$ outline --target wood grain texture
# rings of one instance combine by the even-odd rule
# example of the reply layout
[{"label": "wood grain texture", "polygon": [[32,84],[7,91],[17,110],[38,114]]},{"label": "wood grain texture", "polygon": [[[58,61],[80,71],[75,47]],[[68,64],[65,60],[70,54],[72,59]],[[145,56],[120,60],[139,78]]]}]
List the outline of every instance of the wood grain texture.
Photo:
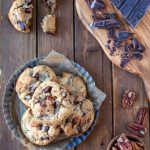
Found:
[{"label": "wood grain texture", "polygon": [[[149,73],[150,67],[150,50],[149,52],[150,47],[149,40],[146,39],[150,39],[150,34],[146,34],[149,32],[150,28],[150,12],[146,13],[146,14],[137,28],[133,29],[128,26],[123,19],[121,15],[120,16],[118,11],[118,15],[122,23],[122,27],[123,27],[128,31],[135,33],[135,37],[146,47],[146,51],[144,52],[143,59],[140,61],[131,61],[124,69],[132,73],[139,75],[143,80],[144,81],[147,92],[149,98],[150,100],[150,71]],[[77,11],[81,20],[86,27],[94,36],[101,45],[104,51],[108,57],[116,66],[120,67],[120,63],[121,53],[115,56],[111,56],[109,51],[106,47],[105,45],[106,45],[108,39],[107,36],[107,31],[105,30],[101,30],[97,28],[92,29],[92,28],[89,27],[92,22],[93,19],[92,18],[91,11],[87,4],[85,0],[76,0],[76,5]],[[116,8],[115,10],[114,8],[109,0],[106,0],[105,2],[107,6],[106,8],[106,12],[117,12]]]},{"label": "wood grain texture", "polygon": [[3,18],[1,22],[0,23],[0,73],[0,98],[1,96],[0,103],[0,123],[1,121],[0,130],[0,149],[3,150],[24,150],[27,148],[24,148],[20,142],[16,140],[16,139],[10,132],[7,127],[2,114],[2,99],[4,88],[6,84],[8,79],[9,79],[11,74],[22,64],[34,57],[36,57],[36,30],[35,19],[33,22],[33,29],[31,33],[29,34],[24,34],[17,31],[13,28],[8,19],[7,14],[11,5],[12,5],[13,1],[14,0],[10,0],[4,1],[5,0],[1,1],[0,2],[0,18],[2,17]]},{"label": "wood grain texture", "polygon": [[[122,132],[126,133],[127,131],[127,125],[130,123],[135,121],[137,113],[138,112],[140,108],[145,107],[145,106],[148,107],[148,102],[146,94],[144,87],[143,82],[139,77],[134,76],[134,75],[124,71],[114,66],[113,67],[113,98],[114,122],[114,135],[116,136],[122,133]],[[126,110],[122,108],[121,102],[123,94],[124,94],[125,90],[130,90],[135,92],[136,94],[136,101],[133,107],[129,109]],[[147,119],[147,123],[148,135],[147,133],[143,140],[146,145],[148,150],[150,149],[150,145],[149,128],[149,112],[148,114]]]},{"label": "wood grain texture", "polygon": [[85,68],[92,76],[96,82],[97,86],[108,95],[105,101],[100,109],[100,116],[98,120],[97,124],[94,130],[90,136],[83,143],[78,146],[77,145],[77,150],[105,150],[112,137],[112,93],[112,89],[111,84],[112,86],[111,73],[111,64],[109,60],[106,57],[97,41],[94,38],[86,29],[82,24],[78,18],[77,13],[75,16],[75,61],[85,67]]}]

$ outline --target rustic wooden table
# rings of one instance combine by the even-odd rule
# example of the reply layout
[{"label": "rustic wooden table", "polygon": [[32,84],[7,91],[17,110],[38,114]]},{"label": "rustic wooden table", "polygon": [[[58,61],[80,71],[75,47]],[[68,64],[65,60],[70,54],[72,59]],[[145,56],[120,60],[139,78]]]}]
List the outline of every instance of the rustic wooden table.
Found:
[{"label": "rustic wooden table", "polygon": [[[15,30],[10,23],[7,18],[7,14],[13,0],[1,0],[0,3],[0,96],[2,101],[2,99],[4,88],[11,74],[22,64],[31,59],[36,57],[45,56],[53,49],[61,53],[85,67],[93,77],[98,87],[108,95],[100,110],[100,115],[99,120],[94,130],[87,140],[81,144],[75,149],[80,150],[106,150],[107,145],[114,136],[127,131],[126,127],[128,123],[134,121],[137,112],[141,107],[146,106],[148,107],[148,100],[142,80],[139,78],[113,66],[104,53],[102,49],[98,43],[94,38],[83,26],[78,17],[73,0],[58,0],[58,10],[57,8],[58,21],[57,36],[52,37],[42,32],[40,25],[41,20],[48,12],[43,5],[40,0],[35,3],[36,13],[34,13],[33,28],[32,32],[30,34],[26,34],[20,33]],[[0,150],[24,150],[27,149],[21,145],[11,134],[7,127],[3,117],[2,110],[2,102],[0,104],[0,109],[1,113],[0,118],[1,125],[0,126]],[[122,109],[121,104],[121,99],[123,92],[127,89],[131,89],[137,93],[137,101],[132,109],[126,110]],[[148,115],[147,122],[148,132],[143,140],[147,146],[147,150],[150,150],[150,137],[149,126],[150,124]]]}]

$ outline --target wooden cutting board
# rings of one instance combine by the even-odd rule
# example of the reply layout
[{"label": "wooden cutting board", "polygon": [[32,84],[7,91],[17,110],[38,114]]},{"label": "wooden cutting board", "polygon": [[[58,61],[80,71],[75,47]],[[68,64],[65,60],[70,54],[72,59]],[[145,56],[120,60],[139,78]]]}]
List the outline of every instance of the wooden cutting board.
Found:
[{"label": "wooden cutting board", "polygon": [[[134,29],[133,29],[127,24],[118,10],[111,4],[110,0],[105,0],[105,2],[107,6],[106,11],[109,12],[115,12],[117,13],[119,18],[122,23],[122,25],[126,30],[131,32],[135,34],[135,36],[141,44],[142,43],[146,48],[146,50],[143,55],[143,59],[141,61],[135,60],[133,60],[123,69],[139,76],[143,79],[147,93],[147,94],[150,101],[150,11],[148,11],[144,17],[143,16],[142,20],[138,26]],[[111,56],[109,51],[105,46],[108,40],[107,35],[107,31],[103,29],[94,28],[90,28],[90,24],[91,24],[93,20],[91,11],[85,0],[76,0],[76,7],[78,15],[82,22],[85,26],[93,35],[95,37],[102,47],[105,53],[112,62],[114,64],[119,67],[120,67],[121,58],[120,55],[122,54],[114,55],[116,56]]]}]

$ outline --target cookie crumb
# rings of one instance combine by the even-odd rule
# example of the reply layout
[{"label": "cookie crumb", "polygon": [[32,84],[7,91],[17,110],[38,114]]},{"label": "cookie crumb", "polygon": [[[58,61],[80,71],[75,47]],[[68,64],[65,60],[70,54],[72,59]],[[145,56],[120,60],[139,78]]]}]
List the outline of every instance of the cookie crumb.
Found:
[{"label": "cookie crumb", "polygon": [[54,15],[50,15],[52,14],[45,16],[43,20],[42,21],[41,26],[43,30],[43,32],[53,35],[55,35],[56,31],[56,16]]},{"label": "cookie crumb", "polygon": [[57,3],[56,0],[42,0],[46,7],[47,6],[51,11],[52,12],[54,12],[56,8]]}]

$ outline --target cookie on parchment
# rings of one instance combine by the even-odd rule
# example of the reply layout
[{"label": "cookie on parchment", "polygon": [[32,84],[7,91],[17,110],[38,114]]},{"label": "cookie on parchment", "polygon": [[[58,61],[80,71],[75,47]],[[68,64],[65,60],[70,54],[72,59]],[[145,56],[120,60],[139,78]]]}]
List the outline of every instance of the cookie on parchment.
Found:
[{"label": "cookie on parchment", "polygon": [[33,112],[34,116],[43,122],[47,123],[51,125],[55,126],[59,125],[70,116],[73,112],[73,99],[69,94],[64,87],[61,86],[57,83],[52,81],[46,80],[48,81],[43,82],[35,91],[32,98],[31,104],[31,108]]},{"label": "cookie on parchment", "polygon": [[24,114],[21,121],[21,125],[22,131],[26,138],[31,142],[38,145],[46,145],[48,144],[58,137],[60,133],[60,127],[56,127],[50,126],[46,124],[40,123],[36,123],[36,120],[33,115],[31,109],[28,109]]},{"label": "cookie on parchment", "polygon": [[82,134],[88,130],[92,124],[94,119],[95,114],[93,104],[89,99],[86,99],[82,97],[77,97],[79,98],[75,98],[74,103],[74,111],[72,115],[64,122],[65,123],[61,125],[61,127],[63,130],[65,134],[65,135],[70,136],[78,136]]},{"label": "cookie on parchment", "polygon": [[33,94],[35,90],[43,81],[48,80],[56,81],[58,80],[55,74],[51,68],[45,65],[39,65],[33,68],[27,68],[22,72],[17,81],[16,86],[16,91],[19,97],[24,104],[28,107],[30,107],[31,99]]},{"label": "cookie on parchment", "polygon": [[68,92],[74,94],[78,93],[85,97],[87,96],[87,91],[86,86],[83,80],[80,76],[77,76],[73,74],[65,72],[63,72],[61,76],[59,78],[59,83],[65,87]]},{"label": "cookie on parchment", "polygon": [[26,33],[30,32],[31,25],[32,21],[33,11],[33,4],[32,6],[33,0],[15,0],[12,5],[9,12],[8,16],[10,20],[10,21],[15,28],[16,29],[19,31]]}]

